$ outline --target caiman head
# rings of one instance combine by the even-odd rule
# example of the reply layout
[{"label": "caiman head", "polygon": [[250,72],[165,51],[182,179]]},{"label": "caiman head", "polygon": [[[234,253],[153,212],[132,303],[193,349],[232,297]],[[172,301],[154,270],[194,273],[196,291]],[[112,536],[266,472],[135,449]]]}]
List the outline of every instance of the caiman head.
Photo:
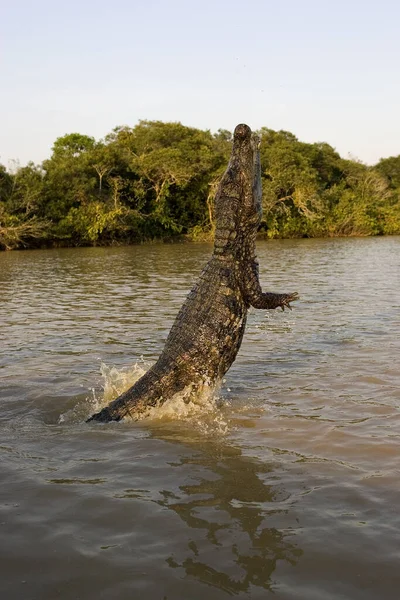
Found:
[{"label": "caiman head", "polygon": [[214,246],[214,254],[221,255],[235,255],[240,252],[243,242],[246,247],[254,242],[261,219],[262,213],[262,198],[260,152],[259,153],[260,139],[246,124],[238,124],[234,131],[233,146],[229,163],[219,185],[215,199],[215,208],[216,226]]}]

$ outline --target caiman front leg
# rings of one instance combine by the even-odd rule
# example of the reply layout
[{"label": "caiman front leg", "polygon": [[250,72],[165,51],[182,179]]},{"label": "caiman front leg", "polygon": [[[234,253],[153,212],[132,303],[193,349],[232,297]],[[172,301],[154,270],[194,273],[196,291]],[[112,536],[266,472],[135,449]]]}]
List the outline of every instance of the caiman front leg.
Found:
[{"label": "caiman front leg", "polygon": [[246,269],[244,290],[245,301],[251,306],[258,309],[274,309],[281,307],[283,312],[287,308],[292,309],[290,303],[299,299],[299,295],[297,292],[289,293],[279,293],[263,292],[259,282],[258,271],[258,263],[254,260],[250,266]]},{"label": "caiman front leg", "polygon": [[260,296],[252,301],[251,304],[254,308],[261,309],[273,309],[281,307],[283,312],[285,309],[285,307],[292,310],[290,303],[299,299],[299,295],[297,292],[291,293],[274,293],[262,292]]}]

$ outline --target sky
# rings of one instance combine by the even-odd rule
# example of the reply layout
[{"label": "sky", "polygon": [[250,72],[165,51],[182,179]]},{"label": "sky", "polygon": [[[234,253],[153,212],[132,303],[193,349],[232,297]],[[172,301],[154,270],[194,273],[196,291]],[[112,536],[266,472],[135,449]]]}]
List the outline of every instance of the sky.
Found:
[{"label": "sky", "polygon": [[343,156],[374,164],[381,158],[400,155],[400,2],[396,0],[196,0],[2,0],[0,27],[0,163],[10,168],[18,161],[22,166],[31,160],[37,164],[50,156],[54,140],[68,133],[77,132],[100,139],[119,125],[134,126],[140,119],[174,121],[214,132],[221,128],[232,131],[237,123],[245,122],[255,129],[265,127],[290,131],[304,142],[328,142]]}]

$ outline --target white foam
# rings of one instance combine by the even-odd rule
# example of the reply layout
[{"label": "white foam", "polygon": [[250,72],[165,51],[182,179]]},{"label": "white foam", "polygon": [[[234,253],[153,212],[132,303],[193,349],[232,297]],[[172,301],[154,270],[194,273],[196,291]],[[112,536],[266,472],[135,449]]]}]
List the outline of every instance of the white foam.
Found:
[{"label": "white foam", "polygon": [[[164,402],[161,399],[155,407],[149,407],[147,411],[138,415],[137,420],[149,420],[153,425],[178,421],[185,422],[202,434],[210,434],[227,435],[229,428],[226,408],[230,402],[221,399],[218,395],[219,386],[205,382],[201,387],[190,385]],[[129,367],[119,368],[101,363],[100,372],[103,379],[102,392],[91,389],[92,395],[86,399],[84,405],[80,403],[70,410],[60,415],[58,423],[75,423],[84,420],[92,414],[99,411],[132,386],[152,365],[142,360]]]}]

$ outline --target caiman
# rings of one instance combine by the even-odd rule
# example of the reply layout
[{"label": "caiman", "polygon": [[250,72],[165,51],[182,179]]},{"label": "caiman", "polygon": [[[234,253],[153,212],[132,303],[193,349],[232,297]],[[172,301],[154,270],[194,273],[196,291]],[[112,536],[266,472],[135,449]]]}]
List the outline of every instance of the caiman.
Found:
[{"label": "caiman", "polygon": [[219,184],[215,199],[215,219],[216,225],[213,254],[181,308],[167,338],[163,351],[155,364],[131,387],[99,412],[90,417],[88,421],[118,421],[127,416],[136,419],[149,407],[158,406],[189,386],[195,392],[205,384],[214,385],[221,379],[235,360],[243,338],[249,306],[261,309],[291,308],[289,303],[299,298],[297,293],[277,293],[263,292],[260,285],[255,245],[257,232],[262,213],[261,167],[259,150],[260,140],[247,125],[241,124],[235,128],[232,151],[228,166]]}]

